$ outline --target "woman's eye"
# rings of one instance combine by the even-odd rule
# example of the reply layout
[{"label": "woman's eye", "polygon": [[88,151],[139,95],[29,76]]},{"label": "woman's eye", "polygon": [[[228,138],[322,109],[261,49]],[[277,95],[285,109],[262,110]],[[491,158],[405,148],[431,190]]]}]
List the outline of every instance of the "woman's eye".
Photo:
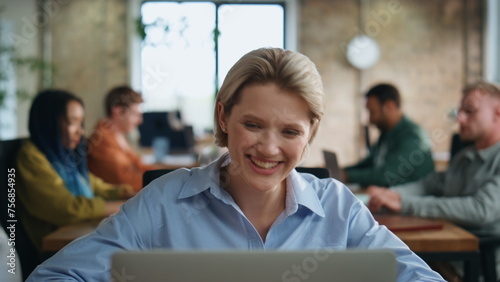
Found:
[{"label": "woman's eye", "polygon": [[260,128],[259,127],[257,124],[253,123],[244,123],[245,127],[252,129],[256,128]]},{"label": "woman's eye", "polygon": [[300,132],[296,130],[284,130],[284,133],[287,135],[293,136],[297,136],[300,135]]}]

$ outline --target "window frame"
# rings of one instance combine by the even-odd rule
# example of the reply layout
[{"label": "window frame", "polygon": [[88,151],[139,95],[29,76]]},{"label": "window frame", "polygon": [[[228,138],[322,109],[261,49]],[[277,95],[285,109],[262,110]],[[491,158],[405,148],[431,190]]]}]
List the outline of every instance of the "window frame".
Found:
[{"label": "window frame", "polygon": [[[298,42],[299,4],[299,0],[255,0],[249,1],[235,0],[221,1],[215,0],[211,1],[203,0],[188,0],[186,1],[169,1],[172,2],[212,2],[217,5],[228,4],[264,4],[266,3],[283,5],[284,9],[284,36],[285,40],[284,45],[287,50],[298,51],[299,47]],[[138,0],[130,0],[129,10],[127,14],[128,20],[128,34],[130,34],[128,47],[129,67],[129,78],[131,87],[140,90],[142,85],[141,80],[141,60],[140,56],[141,48],[141,39],[135,29],[135,21],[140,17],[141,11],[141,5],[145,2],[164,2],[167,0],[150,0],[146,1]]]},{"label": "window frame", "polygon": [[500,54],[497,52],[500,48],[500,3],[496,0],[487,0],[485,12],[485,17],[486,21],[484,27],[484,55],[483,59],[484,71],[484,75],[486,80],[494,83],[500,84]]}]

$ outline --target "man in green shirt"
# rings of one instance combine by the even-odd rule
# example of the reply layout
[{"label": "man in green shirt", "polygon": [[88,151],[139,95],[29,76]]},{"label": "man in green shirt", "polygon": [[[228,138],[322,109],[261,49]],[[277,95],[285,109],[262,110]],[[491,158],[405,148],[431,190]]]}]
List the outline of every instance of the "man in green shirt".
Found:
[{"label": "man in green shirt", "polygon": [[349,183],[356,183],[362,186],[374,185],[385,186],[392,186],[415,181],[434,171],[430,139],[423,129],[406,117],[402,111],[400,94],[395,86],[388,84],[379,84],[370,89],[366,95],[366,106],[369,112],[370,123],[375,125],[381,133],[376,145],[372,147],[368,156],[357,164],[344,169],[344,182]]}]

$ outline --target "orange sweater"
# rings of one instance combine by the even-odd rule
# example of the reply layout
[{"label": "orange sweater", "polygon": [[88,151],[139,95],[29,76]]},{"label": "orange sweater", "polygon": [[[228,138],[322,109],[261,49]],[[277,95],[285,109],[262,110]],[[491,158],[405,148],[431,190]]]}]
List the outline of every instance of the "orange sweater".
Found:
[{"label": "orange sweater", "polygon": [[109,183],[118,184],[126,183],[132,186],[138,192],[142,187],[142,178],[144,171],[149,170],[158,169],[159,167],[142,163],[140,156],[133,151],[124,149],[119,146],[118,142],[114,136],[114,132],[110,128],[110,123],[105,120],[100,120],[89,138],[88,143],[88,167],[91,172],[105,181]]}]

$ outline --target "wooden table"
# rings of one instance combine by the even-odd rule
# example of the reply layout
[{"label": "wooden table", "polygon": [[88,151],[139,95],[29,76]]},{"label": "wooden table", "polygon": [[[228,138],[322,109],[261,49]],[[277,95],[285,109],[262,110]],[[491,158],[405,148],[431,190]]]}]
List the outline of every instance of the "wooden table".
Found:
[{"label": "wooden table", "polygon": [[[409,248],[426,261],[463,261],[464,265],[465,281],[478,281],[479,273],[479,241],[477,237],[469,232],[451,223],[444,220],[434,220],[442,224],[441,228],[406,231],[397,231],[393,233],[409,246]],[[62,227],[44,237],[42,244],[42,251],[47,254],[53,254],[75,239],[91,232],[95,229],[101,220],[94,220],[92,221],[77,223]],[[410,222],[413,217],[391,216],[394,219]],[[387,228],[391,229],[390,223]]]},{"label": "wooden table", "polygon": [[[105,217],[101,217],[92,220],[74,223],[59,228],[45,236],[42,240],[42,245],[41,250],[45,255],[49,255],[55,253],[74,240],[93,231]],[[110,200],[105,203],[111,205],[114,209],[124,204],[128,200]]]},{"label": "wooden table", "polygon": [[414,251],[417,252],[428,252],[451,251],[478,251],[479,247],[479,241],[477,237],[471,233],[451,223],[444,221],[442,221],[443,226],[441,230],[431,230],[409,231],[399,231],[394,233]]},{"label": "wooden table", "polygon": [[92,232],[98,225],[102,219],[94,220],[76,223],[61,227],[44,237],[42,241],[42,251],[45,253],[54,253],[58,251],[68,244],[72,241],[82,236]]},{"label": "wooden table", "polygon": [[434,261],[464,261],[464,281],[479,281],[479,239],[473,234],[445,220],[436,220],[394,215],[387,215],[379,216],[375,215],[375,219],[380,218],[380,222],[387,222],[386,226],[390,229],[392,228],[390,220],[397,222],[404,222],[409,225],[414,221],[419,221],[424,220],[433,223],[438,223],[440,227],[429,225],[423,225],[421,230],[416,229],[409,231],[393,231],[399,238],[409,246],[409,248],[427,262]]}]

